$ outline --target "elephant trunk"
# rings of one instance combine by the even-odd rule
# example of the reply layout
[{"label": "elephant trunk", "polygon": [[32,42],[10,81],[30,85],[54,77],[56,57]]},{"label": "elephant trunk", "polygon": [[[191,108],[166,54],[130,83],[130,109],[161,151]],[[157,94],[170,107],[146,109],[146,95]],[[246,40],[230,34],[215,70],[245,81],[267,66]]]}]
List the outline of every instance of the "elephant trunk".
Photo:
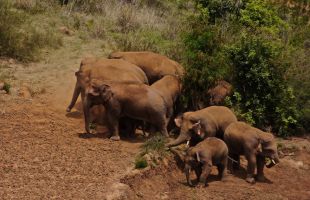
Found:
[{"label": "elephant trunk", "polygon": [[179,134],[178,138],[171,142],[166,145],[169,147],[171,147],[176,146],[186,141],[187,139],[188,141],[188,137],[187,133],[186,133],[182,131],[181,130],[180,136]]},{"label": "elephant trunk", "polygon": [[68,112],[72,111],[71,110],[74,106],[76,102],[81,91],[81,87],[77,84],[79,83],[77,81],[76,83],[73,94],[71,102],[67,108],[66,111]]},{"label": "elephant trunk", "polygon": [[192,181],[191,183],[190,176],[191,166],[188,164],[186,164],[185,167],[185,171],[187,182],[189,186],[192,186]]}]

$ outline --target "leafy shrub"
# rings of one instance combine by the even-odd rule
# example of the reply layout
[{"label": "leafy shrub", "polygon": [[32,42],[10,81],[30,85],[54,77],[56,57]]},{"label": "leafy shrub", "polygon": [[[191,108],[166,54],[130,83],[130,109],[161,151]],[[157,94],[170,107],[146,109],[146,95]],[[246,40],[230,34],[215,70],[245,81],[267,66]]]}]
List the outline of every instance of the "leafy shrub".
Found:
[{"label": "leafy shrub", "polygon": [[29,17],[27,14],[19,10],[13,9],[12,3],[7,0],[2,0],[4,1],[0,1],[0,56],[6,56],[15,58],[21,60],[28,61],[34,59],[38,53],[40,48],[47,46],[57,47],[57,46],[61,45],[62,41],[60,37],[55,32],[48,29],[40,30],[31,25],[29,21],[28,22]]},{"label": "leafy shrub", "polygon": [[160,155],[165,155],[166,153],[166,146],[165,148],[166,139],[163,135],[159,134],[156,134],[156,135],[146,141],[142,146],[142,155],[152,152],[155,152]]},{"label": "leafy shrub", "polygon": [[148,165],[148,164],[145,158],[143,157],[137,157],[135,161],[135,168],[138,169],[146,168]]},{"label": "leafy shrub", "polygon": [[287,68],[292,63],[289,56],[292,52],[288,51],[287,43],[289,32],[288,23],[282,20],[278,14],[277,9],[266,1],[262,0],[258,1],[250,0],[238,1],[238,2],[227,0],[196,0],[197,6],[197,11],[188,18],[191,22],[191,27],[185,35],[184,40],[186,48],[186,57],[187,73],[184,79],[184,91],[183,100],[188,109],[194,110],[199,109],[201,104],[208,105],[208,97],[205,92],[219,79],[224,79],[233,83],[235,90],[232,96],[226,99],[226,105],[232,107],[240,119],[244,120],[260,128],[268,126],[272,126],[273,130],[279,134],[285,136],[291,134],[290,129],[296,127],[300,114],[296,106],[296,99],[294,95],[294,90],[289,86]]},{"label": "leafy shrub", "polygon": [[279,135],[289,135],[289,128],[296,126],[298,115],[296,107],[295,98],[291,90],[284,79],[286,68],[276,61],[280,56],[281,50],[276,46],[272,46],[272,43],[259,38],[246,36],[248,38],[242,38],[241,42],[235,45],[229,49],[229,55],[235,70],[234,76],[235,89],[240,95],[243,98],[237,99],[237,101],[242,111],[248,115],[254,121],[256,126],[261,127],[271,125]]}]

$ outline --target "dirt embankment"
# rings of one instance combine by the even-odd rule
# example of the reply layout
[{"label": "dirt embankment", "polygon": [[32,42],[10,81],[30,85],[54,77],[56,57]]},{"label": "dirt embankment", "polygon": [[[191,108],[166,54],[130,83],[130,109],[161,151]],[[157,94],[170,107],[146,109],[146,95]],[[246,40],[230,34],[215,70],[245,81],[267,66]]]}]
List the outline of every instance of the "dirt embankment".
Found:
[{"label": "dirt embankment", "polygon": [[[75,81],[74,72],[78,67],[81,58],[94,52],[99,52],[100,44],[88,44],[84,46],[74,46],[74,41],[68,38],[67,45],[47,57],[43,62],[26,65],[18,64],[8,64],[8,69],[14,76],[12,95],[0,94],[0,199],[141,199],[274,199],[309,199],[310,195],[310,160],[309,139],[302,139],[298,138],[288,141],[280,141],[284,150],[280,164],[271,169],[266,169],[267,182],[250,185],[244,181],[245,175],[245,169],[241,170],[235,175],[228,175],[225,181],[218,181],[215,176],[217,171],[213,169],[208,188],[204,188],[201,184],[195,188],[191,188],[186,185],[185,176],[172,160],[169,165],[160,167],[131,176],[135,157],[143,141],[125,141],[113,142],[99,134],[88,137],[83,137],[84,127],[82,115],[79,111],[75,110],[70,114],[66,114],[65,109],[70,100]],[[31,94],[20,97],[16,95],[25,83]]]}]

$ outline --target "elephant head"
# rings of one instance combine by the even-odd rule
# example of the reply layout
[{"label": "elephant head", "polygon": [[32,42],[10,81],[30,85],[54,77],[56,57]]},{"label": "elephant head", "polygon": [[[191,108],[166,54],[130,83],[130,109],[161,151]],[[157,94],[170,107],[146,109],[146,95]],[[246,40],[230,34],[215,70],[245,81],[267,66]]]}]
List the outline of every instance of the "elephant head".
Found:
[{"label": "elephant head", "polygon": [[190,179],[190,173],[192,168],[194,168],[194,169],[199,167],[200,160],[200,156],[198,152],[196,150],[195,152],[192,147],[188,149],[186,154],[184,158],[184,162],[185,166],[184,169],[188,185],[193,186],[193,185]]},{"label": "elephant head", "polygon": [[100,105],[100,104],[104,105],[113,97],[113,93],[109,85],[103,84],[102,84],[98,86],[97,85],[92,83],[91,85],[86,88],[86,97],[84,102],[83,103],[84,112],[85,124],[85,128],[87,133],[91,132],[90,131],[89,129],[90,117],[90,108],[94,105]]},{"label": "elephant head", "polygon": [[273,136],[272,134],[264,132],[263,132],[259,134],[260,139],[260,143],[258,149],[258,154],[266,158],[270,159],[270,163],[266,163],[266,167],[268,168],[272,167],[280,162],[277,150],[277,146]]},{"label": "elephant head", "polygon": [[175,118],[175,123],[181,130],[180,129],[180,134],[177,139],[167,144],[168,147],[176,146],[186,141],[190,141],[191,138],[193,134],[195,134],[201,138],[202,139],[203,139],[205,134],[203,130],[202,131],[202,127],[200,119],[196,119],[196,118],[190,115],[190,113],[186,113],[180,117]]}]

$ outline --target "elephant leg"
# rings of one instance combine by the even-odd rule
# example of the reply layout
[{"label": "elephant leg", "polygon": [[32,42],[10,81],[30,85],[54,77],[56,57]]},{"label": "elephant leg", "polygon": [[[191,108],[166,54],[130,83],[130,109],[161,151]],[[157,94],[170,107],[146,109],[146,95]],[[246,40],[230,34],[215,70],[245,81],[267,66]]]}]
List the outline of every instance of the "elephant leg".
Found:
[{"label": "elephant leg", "polygon": [[218,171],[218,176],[221,181],[223,178],[224,178],[226,166],[227,166],[227,158],[226,158],[222,161],[223,162],[217,165]]},{"label": "elephant leg", "polygon": [[265,161],[265,157],[260,155],[258,155],[256,159],[257,159],[257,173],[256,180],[259,181],[264,181],[265,179],[263,169],[264,171]]},{"label": "elephant leg", "polygon": [[85,91],[82,91],[81,93],[83,108],[84,117],[85,123],[85,127],[86,133],[90,134],[90,112],[91,102],[86,98],[85,97]]},{"label": "elephant leg", "polygon": [[166,119],[162,118],[164,119],[161,119],[161,123],[160,124],[158,127],[161,133],[167,138],[169,138],[169,135],[167,129],[167,123]]},{"label": "elephant leg", "polygon": [[246,155],[246,158],[248,162],[247,171],[247,176],[246,181],[249,183],[255,183],[254,175],[256,164],[256,158],[255,154],[248,154],[250,155]]},{"label": "elephant leg", "polygon": [[204,178],[206,188],[208,186],[207,179],[211,171],[212,164],[209,162],[207,162],[203,164],[202,168],[202,172],[201,174],[202,178]]},{"label": "elephant leg", "polygon": [[119,131],[119,118],[113,115],[109,114],[108,119],[109,124],[110,128],[110,129],[112,132],[112,137],[111,135],[110,139],[116,141],[120,140]]},{"label": "elephant leg", "polygon": [[195,172],[197,179],[196,178],[197,184],[199,183],[202,172],[202,168],[200,165],[195,167]]}]

